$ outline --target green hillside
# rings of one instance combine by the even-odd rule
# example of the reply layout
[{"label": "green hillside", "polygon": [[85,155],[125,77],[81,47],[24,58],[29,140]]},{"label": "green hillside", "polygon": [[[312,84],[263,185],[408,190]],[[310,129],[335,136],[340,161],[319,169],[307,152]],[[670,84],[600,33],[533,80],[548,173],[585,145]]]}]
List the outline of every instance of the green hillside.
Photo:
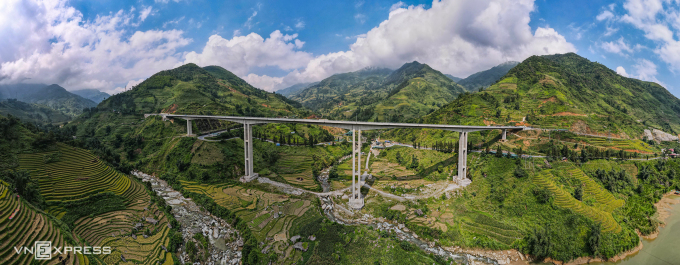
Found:
[{"label": "green hillside", "polygon": [[421,120],[426,123],[467,124],[483,125],[488,124],[501,124],[510,125],[523,124],[536,127],[568,129],[575,132],[592,134],[611,135],[618,138],[641,138],[644,129],[656,128],[675,135],[680,132],[680,101],[658,84],[620,76],[603,65],[588,60],[573,53],[545,56],[533,56],[516,66],[501,80],[482,92],[464,95]]},{"label": "green hillside", "polygon": [[95,102],[69,92],[59,85],[54,84],[40,89],[27,97],[24,101],[36,104],[43,105],[62,112],[71,116],[76,116],[82,113],[83,109],[96,106]]},{"label": "green hillside", "polygon": [[280,94],[284,96],[289,98],[297,94],[305,89],[315,85],[319,83],[320,82],[313,82],[311,83],[304,83],[296,84],[292,86],[279,90],[276,91],[277,94]]},{"label": "green hillside", "polygon": [[462,86],[471,91],[475,91],[480,88],[484,88],[489,86],[499,81],[501,77],[505,76],[512,68],[519,64],[519,62],[511,61],[499,65],[483,71],[478,72],[458,81],[454,80],[455,81]]},{"label": "green hillside", "polygon": [[61,112],[45,106],[35,104],[31,104],[12,99],[0,101],[0,114],[5,116],[10,115],[14,116],[26,122],[42,124],[60,124],[68,121],[73,118]]},{"label": "green hillside", "polygon": [[437,109],[465,91],[463,87],[459,86],[448,77],[426,65],[414,61],[406,64],[394,71],[386,69],[372,68],[350,73],[338,74],[330,77],[313,86],[306,89],[291,98],[300,102],[306,107],[310,108],[329,118],[336,119],[386,121],[404,121],[422,116]]},{"label": "green hillside", "polygon": [[76,90],[70,92],[74,94],[75,94],[87,99],[91,100],[97,104],[99,103],[110,96],[109,94],[95,89],[82,89],[80,90]]}]

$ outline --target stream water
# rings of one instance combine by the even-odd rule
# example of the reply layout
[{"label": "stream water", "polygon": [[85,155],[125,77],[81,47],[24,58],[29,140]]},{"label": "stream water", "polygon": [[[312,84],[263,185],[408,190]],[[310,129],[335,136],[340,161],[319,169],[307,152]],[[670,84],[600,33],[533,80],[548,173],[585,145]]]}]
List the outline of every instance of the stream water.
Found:
[{"label": "stream water", "polygon": [[[610,262],[600,263],[598,264],[613,265],[635,265],[639,264],[654,265],[671,265],[680,264],[680,203],[672,205],[671,215],[665,220],[666,226],[660,229],[658,237],[656,239],[650,240],[643,239],[643,248],[637,253],[618,262]],[[673,196],[673,200],[680,200],[680,196]]]}]

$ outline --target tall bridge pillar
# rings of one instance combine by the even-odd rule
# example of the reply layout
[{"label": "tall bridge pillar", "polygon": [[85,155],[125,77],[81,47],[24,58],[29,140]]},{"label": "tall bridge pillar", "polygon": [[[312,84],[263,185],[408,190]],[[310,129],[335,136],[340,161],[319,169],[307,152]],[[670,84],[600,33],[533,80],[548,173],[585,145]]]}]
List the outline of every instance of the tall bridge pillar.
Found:
[{"label": "tall bridge pillar", "polygon": [[352,173],[352,192],[351,196],[349,200],[349,205],[354,209],[361,209],[364,205],[364,200],[361,194],[360,190],[362,185],[361,176],[361,130],[352,129]]},{"label": "tall bridge pillar", "polygon": [[466,166],[467,158],[467,144],[468,132],[464,131],[462,131],[459,135],[459,143],[458,166],[458,179],[462,180],[466,178],[467,174],[467,164]]},{"label": "tall bridge pillar", "polygon": [[253,160],[253,155],[252,130],[253,124],[244,123],[244,149],[245,161],[244,159],[245,165],[245,175],[240,178],[241,182],[248,182],[258,177],[258,173],[254,173]]},{"label": "tall bridge pillar", "polygon": [[502,135],[501,140],[503,141],[507,140],[507,130],[505,129],[502,130]]},{"label": "tall bridge pillar", "polygon": [[191,119],[187,119],[187,136],[191,136],[193,135],[192,130],[192,121]]}]

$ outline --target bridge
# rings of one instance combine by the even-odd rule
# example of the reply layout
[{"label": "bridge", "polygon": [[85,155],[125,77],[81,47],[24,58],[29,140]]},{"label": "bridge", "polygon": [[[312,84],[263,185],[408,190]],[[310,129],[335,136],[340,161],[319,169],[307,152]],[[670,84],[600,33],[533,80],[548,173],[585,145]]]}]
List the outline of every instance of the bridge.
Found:
[{"label": "bridge", "polygon": [[467,176],[467,147],[468,133],[487,130],[501,130],[502,134],[501,139],[505,141],[508,130],[523,130],[525,127],[507,126],[478,126],[435,124],[398,123],[380,122],[347,121],[316,119],[298,119],[230,116],[196,115],[168,114],[163,113],[159,114],[146,114],[145,118],[151,116],[162,116],[164,120],[171,118],[179,118],[187,121],[187,135],[192,136],[192,120],[221,120],[244,124],[244,139],[245,173],[241,180],[245,182],[253,180],[258,176],[253,170],[252,125],[272,123],[287,123],[306,124],[341,128],[352,131],[352,184],[351,189],[352,193],[348,203],[355,209],[361,209],[365,203],[360,191],[360,187],[368,174],[361,174],[361,132],[365,130],[386,129],[436,129],[459,132],[458,174],[455,178],[462,179]]}]

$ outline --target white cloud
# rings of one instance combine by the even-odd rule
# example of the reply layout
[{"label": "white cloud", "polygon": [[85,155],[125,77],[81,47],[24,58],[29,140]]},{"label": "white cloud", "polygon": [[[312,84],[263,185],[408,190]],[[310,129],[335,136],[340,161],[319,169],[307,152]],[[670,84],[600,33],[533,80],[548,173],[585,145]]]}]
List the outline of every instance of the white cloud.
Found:
[{"label": "white cloud", "polygon": [[614,28],[609,26],[606,26],[606,30],[604,34],[603,32],[603,36],[608,37],[606,36],[610,36],[617,32],[619,30],[618,28]]},{"label": "white cloud", "polygon": [[365,2],[362,0],[358,1],[356,1],[354,5],[356,7],[354,8],[359,8],[363,6]]},{"label": "white cloud", "polygon": [[415,60],[427,64],[440,71],[458,76],[466,76],[472,73],[489,68],[509,60],[521,61],[529,56],[570,52],[575,52],[576,48],[554,29],[547,27],[539,27],[533,32],[528,24],[530,20],[530,14],[536,9],[532,0],[484,0],[469,0],[467,1],[434,1],[431,8],[427,9],[422,6],[408,6],[399,3],[393,7],[387,19],[358,39],[351,45],[348,50],[321,55],[310,60],[304,68],[294,70],[282,78],[270,79],[274,82],[279,82],[275,89],[283,88],[296,83],[317,81],[336,73],[355,71],[368,66],[388,67],[395,69],[407,62]]},{"label": "white cloud", "polygon": [[389,11],[392,12],[396,10],[407,6],[404,2],[400,1],[396,3],[391,6]]},{"label": "white cloud", "polygon": [[608,10],[605,10],[597,16],[596,17],[597,20],[600,21],[611,19],[615,17],[613,13],[612,12]]},{"label": "white cloud", "polygon": [[298,20],[294,26],[296,28],[299,30],[304,29],[306,24],[305,23],[303,20],[299,19]]},{"label": "white cloud", "polygon": [[285,26],[284,29],[284,31],[292,31],[293,29],[289,26]]},{"label": "white cloud", "polygon": [[367,18],[366,15],[359,13],[354,16],[354,19],[361,24],[364,24],[365,23]]},{"label": "white cloud", "polygon": [[177,49],[186,46],[192,40],[183,37],[183,31],[171,30],[128,31],[133,27],[132,20],[136,15],[131,12],[121,11],[98,17],[91,21],[85,21],[82,14],[64,1],[37,1],[15,0],[0,2],[0,36],[3,36],[3,44],[0,50],[0,78],[2,83],[13,83],[28,79],[36,83],[57,83],[69,89],[93,88],[113,92],[116,86],[134,80],[143,79],[159,71],[177,66],[180,61]]},{"label": "white cloud", "polygon": [[195,63],[202,66],[213,65],[219,65],[231,71],[240,76],[246,76],[250,70],[254,67],[276,66],[284,70],[292,70],[305,66],[312,58],[311,54],[296,50],[303,46],[305,43],[297,39],[297,34],[289,35],[285,35],[277,30],[270,34],[269,38],[265,39],[255,33],[251,33],[245,36],[234,36],[231,40],[225,39],[218,35],[212,35],[201,52],[190,52],[186,55],[184,63]]},{"label": "white cloud", "polygon": [[[171,0],[154,0],[155,3],[161,3],[166,4],[170,2]],[[182,0],[172,0],[174,2],[178,3]]]},{"label": "white cloud", "polygon": [[668,65],[671,71],[676,72],[680,70],[680,44],[675,37],[675,33],[670,29],[680,30],[680,8],[677,1],[661,0],[627,0],[623,6],[627,13],[622,16],[621,20],[644,32],[646,38],[653,41],[657,46],[651,49],[658,55],[660,59]]},{"label": "white cloud", "polygon": [[626,71],[622,66],[618,66],[616,69],[617,74],[618,74],[625,77],[629,77],[628,73]]},{"label": "white cloud", "polygon": [[641,80],[655,82],[665,87],[668,87],[664,83],[660,82],[656,77],[657,73],[657,66],[652,62],[646,59],[641,59],[632,67],[635,69],[636,75],[635,77]]},{"label": "white cloud", "polygon": [[185,19],[185,16],[183,16],[174,20],[167,21],[163,23],[162,27],[165,28],[169,25],[178,25],[181,21]]},{"label": "white cloud", "polygon": [[613,53],[621,55],[623,55],[626,53],[632,53],[634,49],[630,47],[625,41],[623,37],[621,37],[616,41],[608,42],[604,42],[600,45],[606,52]]},{"label": "white cloud", "polygon": [[271,92],[276,91],[277,86],[283,82],[283,77],[272,77],[265,75],[260,76],[252,73],[243,77],[244,80],[250,84],[258,88]]},{"label": "white cloud", "polygon": [[[246,27],[249,29],[250,29],[254,26],[253,21],[253,19],[257,16],[258,12],[257,11],[253,11],[252,15],[248,18],[244,25]],[[257,24],[256,22],[255,24]]]},{"label": "white cloud", "polygon": [[150,5],[149,7],[144,8],[140,11],[139,20],[143,22],[152,12],[152,8]]}]

